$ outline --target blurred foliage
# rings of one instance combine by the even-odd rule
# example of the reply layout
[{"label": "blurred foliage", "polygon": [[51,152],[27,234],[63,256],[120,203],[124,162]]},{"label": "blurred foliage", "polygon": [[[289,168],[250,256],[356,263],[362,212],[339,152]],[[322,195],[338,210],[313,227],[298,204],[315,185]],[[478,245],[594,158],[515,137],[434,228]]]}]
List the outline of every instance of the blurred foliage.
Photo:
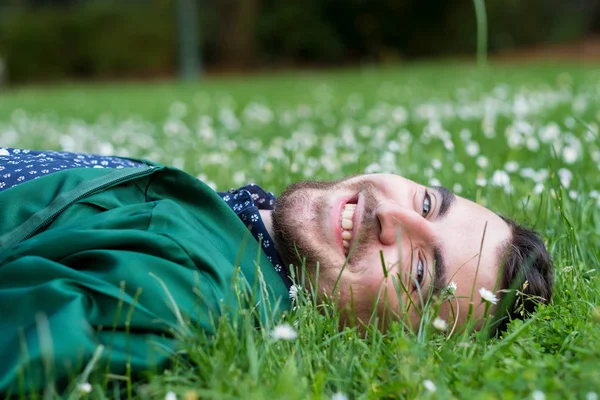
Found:
[{"label": "blurred foliage", "polygon": [[14,11],[5,19],[0,32],[0,53],[5,57],[11,81],[17,81],[72,77],[139,75],[163,74],[170,71],[175,63],[175,36],[173,19],[164,17],[170,10],[169,2],[154,1],[149,5],[107,2],[85,3],[79,6],[66,8],[47,7]]},{"label": "blurred foliage", "polygon": [[274,1],[269,4],[264,4],[264,9],[257,28],[257,39],[265,59],[271,61],[307,60],[334,61],[340,61],[344,56],[345,45],[342,36],[336,31],[335,26],[331,24],[324,12],[322,2],[311,2],[291,1],[285,4]]},{"label": "blurred foliage", "polygon": [[[202,0],[199,7],[201,34],[201,52],[206,65],[210,67],[226,66],[236,68],[266,66],[371,62],[396,62],[407,59],[472,55],[475,51],[476,23],[472,1],[446,0],[319,0]],[[5,57],[12,82],[46,79],[76,77],[93,77],[146,76],[170,74],[175,70],[177,45],[175,31],[174,0],[81,0],[31,0],[15,2],[12,8],[0,6],[0,56]],[[486,4],[488,16],[489,34],[488,48],[491,52],[547,43],[557,43],[577,39],[600,29],[600,2],[593,0],[487,0]]]}]

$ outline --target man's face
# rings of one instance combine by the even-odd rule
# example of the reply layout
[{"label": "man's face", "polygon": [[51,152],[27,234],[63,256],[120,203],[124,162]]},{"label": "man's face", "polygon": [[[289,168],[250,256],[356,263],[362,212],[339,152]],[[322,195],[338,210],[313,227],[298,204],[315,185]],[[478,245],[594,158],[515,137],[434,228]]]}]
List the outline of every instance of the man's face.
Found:
[{"label": "man's face", "polygon": [[333,182],[302,182],[292,185],[279,197],[273,216],[273,223],[278,249],[287,263],[300,265],[299,256],[305,258],[307,269],[315,281],[318,262],[319,266],[319,291],[339,297],[340,305],[352,307],[356,317],[367,323],[376,303],[380,314],[384,309],[403,315],[408,308],[408,316],[413,326],[417,326],[420,320],[419,311],[429,295],[446,287],[449,282],[456,282],[455,300],[444,303],[440,309],[440,316],[450,322],[457,321],[459,325],[465,323],[472,295],[475,319],[483,316],[485,308],[478,291],[482,287],[492,291],[497,287],[498,272],[504,248],[511,235],[510,227],[498,216],[484,207],[453,194],[442,188],[429,188],[396,175],[386,174],[372,174],[353,177]]}]

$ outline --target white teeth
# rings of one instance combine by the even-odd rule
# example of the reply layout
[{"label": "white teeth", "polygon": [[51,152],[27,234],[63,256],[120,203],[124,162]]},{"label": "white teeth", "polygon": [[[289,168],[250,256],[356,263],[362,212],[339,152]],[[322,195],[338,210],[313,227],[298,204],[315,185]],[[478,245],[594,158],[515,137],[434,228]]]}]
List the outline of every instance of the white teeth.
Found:
[{"label": "white teeth", "polygon": [[351,220],[343,218],[341,222],[341,225],[343,229],[347,229],[349,230],[353,228],[353,223]]},{"label": "white teeth", "polygon": [[356,204],[346,204],[343,209],[341,215],[341,219],[342,237],[343,241],[342,242],[343,246],[346,250],[350,248],[350,245],[352,237],[353,219],[356,208]]}]

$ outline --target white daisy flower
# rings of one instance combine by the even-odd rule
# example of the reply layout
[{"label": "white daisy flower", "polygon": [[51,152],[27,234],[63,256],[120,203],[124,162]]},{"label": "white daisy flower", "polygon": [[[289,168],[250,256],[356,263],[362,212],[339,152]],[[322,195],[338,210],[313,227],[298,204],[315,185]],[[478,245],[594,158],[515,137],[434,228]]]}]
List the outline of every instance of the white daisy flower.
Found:
[{"label": "white daisy flower", "polygon": [[297,337],[297,333],[289,324],[285,323],[286,324],[281,324],[276,326],[270,333],[271,337],[276,340],[295,340]]},{"label": "white daisy flower", "polygon": [[488,167],[489,163],[489,161],[487,157],[483,156],[478,156],[476,160],[476,164],[481,168],[484,169]]},{"label": "white daisy flower", "polygon": [[509,185],[510,185],[510,178],[508,174],[505,171],[501,170],[496,170],[493,174],[491,181],[494,186],[498,186],[503,187]]},{"label": "white daisy flower", "polygon": [[517,171],[519,167],[519,166],[518,162],[514,161],[508,161],[505,163],[504,170],[510,173],[513,173]]},{"label": "white daisy flower", "polygon": [[579,153],[577,149],[575,147],[571,146],[567,146],[563,149],[562,153],[563,159],[567,164],[572,164],[576,162],[579,157]]},{"label": "white daisy flower", "polygon": [[337,392],[332,395],[331,400],[348,400],[348,396],[341,392]]},{"label": "white daisy flower", "polygon": [[430,380],[428,379],[424,381],[423,384],[426,390],[431,393],[435,393],[437,389],[436,385]]},{"label": "white daisy flower", "polygon": [[289,290],[289,295],[290,299],[295,300],[297,300],[297,297],[298,291],[302,289],[303,288],[299,285],[292,285]]},{"label": "white daisy flower", "polygon": [[498,300],[498,299],[494,293],[482,287],[483,288],[480,288],[479,292],[483,300],[488,302],[492,304],[497,304]]},{"label": "white daisy flower", "polygon": [[177,400],[177,397],[175,393],[171,391],[170,391],[166,393],[164,400]]},{"label": "white daisy flower", "polygon": [[465,167],[463,163],[458,162],[454,164],[453,168],[454,172],[458,173],[459,174],[463,173],[465,171]]},{"label": "white daisy flower", "polygon": [[449,294],[453,295],[456,292],[457,286],[456,282],[452,281],[447,285],[446,290]]},{"label": "white daisy flower", "polygon": [[546,398],[545,393],[539,390],[536,390],[532,392],[531,396],[533,400],[545,400]]},{"label": "white daisy flower", "polygon": [[434,328],[440,331],[445,331],[448,327],[448,323],[444,320],[438,317],[433,321],[433,323],[432,324]]},{"label": "white daisy flower", "polygon": [[471,142],[467,144],[465,148],[468,155],[472,157],[474,157],[478,155],[480,151],[480,148],[477,142]]},{"label": "white daisy flower", "polygon": [[85,382],[77,385],[78,388],[80,392],[85,393],[90,393],[92,390],[92,386],[90,383],[86,382]]},{"label": "white daisy flower", "polygon": [[565,168],[562,168],[558,170],[559,179],[563,187],[568,188],[570,185],[573,178],[573,174],[570,170]]},{"label": "white daisy flower", "polygon": [[536,194],[541,194],[543,192],[544,188],[544,184],[540,183],[538,183],[534,186],[533,191],[533,193]]}]

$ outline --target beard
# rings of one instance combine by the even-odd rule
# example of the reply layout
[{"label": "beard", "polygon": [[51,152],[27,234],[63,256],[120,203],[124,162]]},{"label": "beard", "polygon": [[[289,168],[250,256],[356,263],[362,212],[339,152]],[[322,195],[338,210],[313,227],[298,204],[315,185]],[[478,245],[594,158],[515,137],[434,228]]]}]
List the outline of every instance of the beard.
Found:
[{"label": "beard", "polygon": [[[347,182],[350,178],[354,181],[356,176],[334,181],[303,181],[292,184],[278,197],[272,214],[273,228],[277,250],[286,266],[306,266],[310,272],[314,272],[318,262],[324,268],[333,267],[342,267],[346,262],[350,268],[359,263],[361,256],[375,239],[378,231],[378,221],[375,215],[377,202],[374,185],[359,180],[355,182]],[[330,196],[335,196],[336,191],[342,191],[360,193],[364,196],[364,210],[358,233],[348,256],[344,257],[342,250],[327,241],[323,229],[328,229],[329,213]]]},{"label": "beard", "polygon": [[[288,186],[281,195],[277,198],[272,215],[273,230],[275,235],[276,248],[286,266],[303,264],[308,265],[316,265],[317,261],[323,258],[323,251],[320,249],[313,249],[306,235],[302,234],[304,230],[302,226],[293,218],[300,203],[308,204],[313,196],[318,193],[324,193],[329,189],[333,188],[339,181],[301,181]],[[318,222],[318,212],[312,212],[313,216],[306,222],[309,224],[314,224]],[[316,200],[322,203],[322,197]]]}]

